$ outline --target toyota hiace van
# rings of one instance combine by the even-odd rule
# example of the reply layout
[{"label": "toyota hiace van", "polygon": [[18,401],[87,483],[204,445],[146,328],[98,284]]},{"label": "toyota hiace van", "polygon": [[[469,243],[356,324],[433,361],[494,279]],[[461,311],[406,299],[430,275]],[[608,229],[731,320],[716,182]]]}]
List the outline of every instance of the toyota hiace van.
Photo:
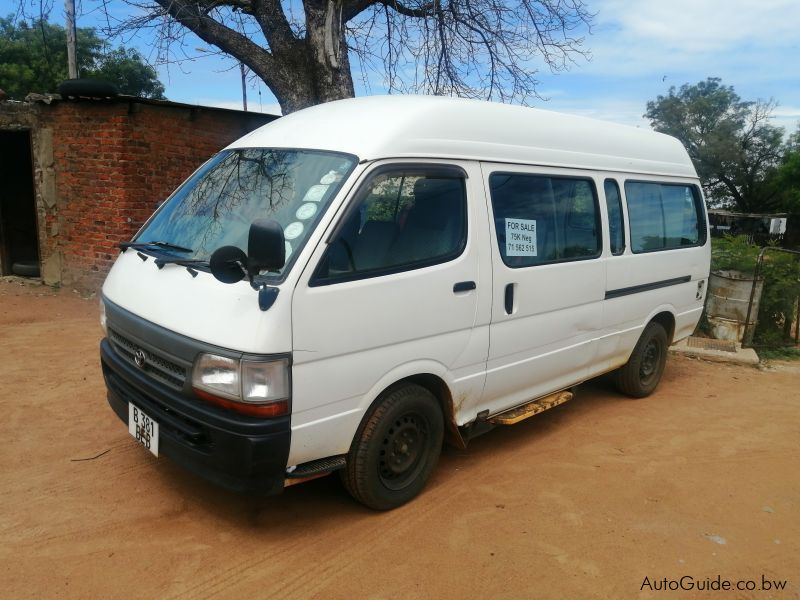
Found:
[{"label": "toyota hiace van", "polygon": [[394,96],[361,98],[328,103],[291,114],[248,134],[211,158],[171,195],[123,249],[103,285],[101,359],[111,407],[143,446],[224,487],[272,495],[297,482],[339,471],[346,488],[360,502],[377,509],[394,508],[419,494],[436,465],[444,440],[463,449],[471,438],[495,426],[511,424],[566,401],[580,382],[613,371],[621,392],[638,398],[653,393],[662,375],[668,346],[693,332],[703,307],[711,253],[705,208],[697,173],[678,140],[652,131],[528,108],[460,99]]}]

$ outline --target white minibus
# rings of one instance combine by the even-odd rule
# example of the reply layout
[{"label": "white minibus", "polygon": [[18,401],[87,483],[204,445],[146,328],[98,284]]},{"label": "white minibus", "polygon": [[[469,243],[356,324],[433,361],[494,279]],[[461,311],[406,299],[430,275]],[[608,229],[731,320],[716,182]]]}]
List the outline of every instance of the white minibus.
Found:
[{"label": "white minibus", "polygon": [[651,131],[530,108],[451,98],[388,96],[337,101],[293,113],[248,134],[211,158],[171,195],[123,249],[103,285],[101,359],[110,405],[141,445],[207,479],[234,490],[273,495],[286,486],[337,471],[353,498],[374,509],[395,508],[420,493],[436,465],[444,441],[464,448],[471,438],[498,425],[511,424],[568,400],[579,383],[613,370],[620,391],[635,398],[650,395],[660,381],[669,344],[690,335],[701,316],[711,258],[705,205],[697,175],[684,148],[676,139]]}]

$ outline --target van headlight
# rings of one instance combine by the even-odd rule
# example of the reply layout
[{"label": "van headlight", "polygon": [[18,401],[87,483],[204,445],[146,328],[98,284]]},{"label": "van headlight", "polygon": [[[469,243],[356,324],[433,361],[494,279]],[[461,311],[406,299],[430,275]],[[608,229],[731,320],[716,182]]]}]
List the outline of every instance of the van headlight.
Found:
[{"label": "van headlight", "polygon": [[199,355],[195,361],[192,374],[192,386],[197,396],[214,404],[251,416],[272,417],[289,414],[291,396],[288,358],[261,361],[259,360],[235,359],[204,353]]}]

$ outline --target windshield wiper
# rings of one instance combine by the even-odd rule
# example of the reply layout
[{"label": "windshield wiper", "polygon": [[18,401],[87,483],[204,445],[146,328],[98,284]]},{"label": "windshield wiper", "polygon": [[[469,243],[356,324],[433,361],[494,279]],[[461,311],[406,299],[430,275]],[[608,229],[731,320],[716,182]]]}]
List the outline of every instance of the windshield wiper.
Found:
[{"label": "windshield wiper", "polygon": [[154,257],[154,262],[159,270],[163,268],[165,264],[175,264],[185,267],[193,277],[197,277],[197,270],[194,268],[209,269],[209,260],[187,259],[162,252],[161,249],[174,249],[177,251],[192,252],[193,250],[165,242],[125,242],[118,245],[124,251],[129,248],[137,250],[137,254],[145,263],[150,257]]},{"label": "windshield wiper", "polygon": [[171,250],[178,252],[190,253],[195,251],[193,249],[162,241],[150,241],[146,242],[123,242],[117,245],[123,250],[128,248],[139,249],[145,249],[155,247]]},{"label": "windshield wiper", "polygon": [[169,257],[162,255],[155,258],[154,262],[159,268],[166,264],[175,264],[188,267],[192,266],[209,267],[209,261],[207,260],[182,259],[178,257]]},{"label": "windshield wiper", "polygon": [[[159,270],[163,268],[165,264],[174,264],[185,267],[192,276],[193,278],[197,276],[197,272],[196,268],[207,269],[209,268],[209,260],[184,259],[177,257],[172,257],[161,254],[156,257],[155,258],[154,262]],[[145,256],[141,252],[139,256]]]}]

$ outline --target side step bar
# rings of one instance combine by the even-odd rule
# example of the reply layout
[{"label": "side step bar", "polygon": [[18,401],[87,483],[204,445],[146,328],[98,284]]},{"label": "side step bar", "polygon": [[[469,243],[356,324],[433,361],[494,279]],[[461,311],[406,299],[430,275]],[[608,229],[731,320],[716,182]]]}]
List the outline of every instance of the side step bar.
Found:
[{"label": "side step bar", "polygon": [[316,460],[299,465],[285,475],[284,487],[325,476],[336,470],[343,469],[346,465],[345,456],[336,456]]},{"label": "side step bar", "polygon": [[572,399],[574,395],[571,391],[561,391],[530,402],[516,408],[498,414],[488,419],[488,422],[495,425],[512,425],[554,407],[564,403]]}]

